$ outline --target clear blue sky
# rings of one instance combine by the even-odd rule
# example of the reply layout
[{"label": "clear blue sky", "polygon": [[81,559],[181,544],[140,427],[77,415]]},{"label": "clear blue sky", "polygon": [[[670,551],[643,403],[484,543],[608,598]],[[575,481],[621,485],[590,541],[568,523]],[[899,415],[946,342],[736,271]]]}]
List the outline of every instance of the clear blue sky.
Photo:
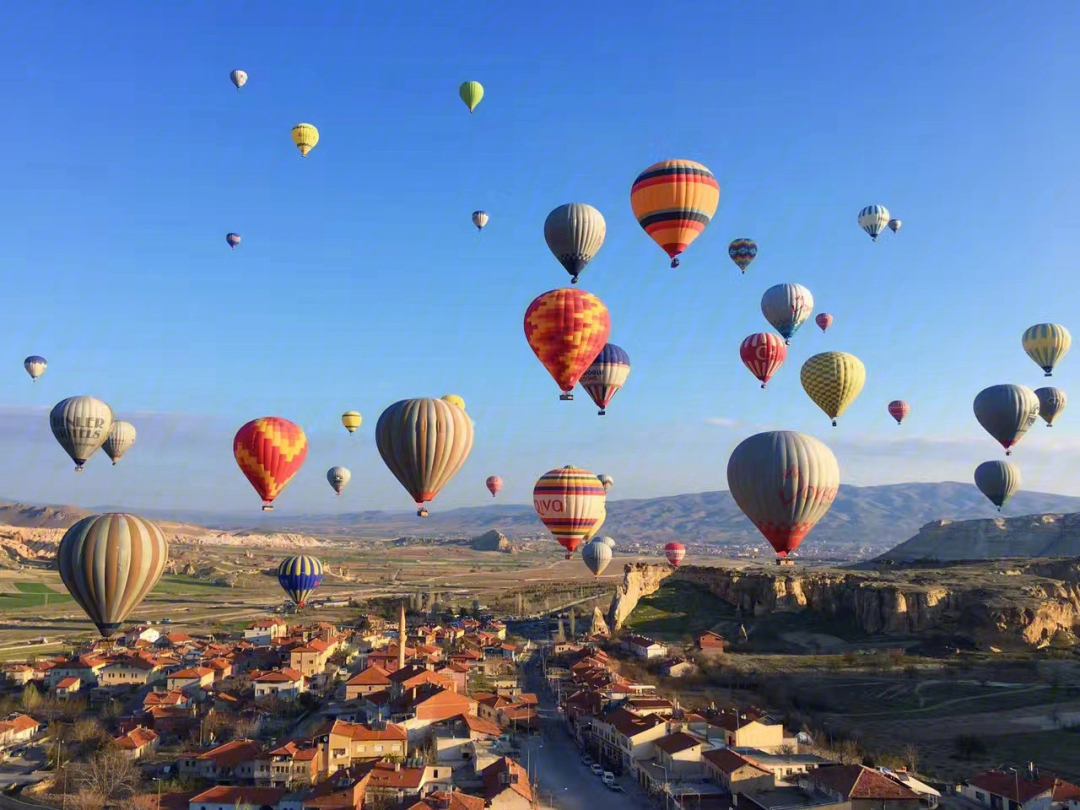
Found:
[{"label": "clear blue sky", "polygon": [[[259,500],[232,461],[231,434],[251,417],[280,414],[303,425],[311,440],[307,465],[278,501],[278,515],[327,509],[408,508],[410,501],[376,455],[372,431],[381,409],[399,398],[460,393],[477,425],[473,456],[432,508],[489,502],[482,480],[495,472],[507,481],[501,500],[525,502],[539,473],[569,462],[616,476],[615,498],[726,488],[726,458],[737,441],[762,428],[806,430],[835,448],[847,483],[969,478],[976,463],[1003,454],[972,417],[971,399],[986,384],[1044,382],[1020,347],[1020,332],[1037,321],[1062,321],[1080,338],[1074,191],[1080,171],[1075,98],[1080,10],[1074,3],[788,3],[585,3],[538,4],[108,4],[108,11],[69,3],[35,2],[7,12],[0,38],[0,91],[8,123],[0,211],[4,229],[6,383],[0,388],[0,495],[32,501],[258,511]],[[633,374],[603,420],[583,392],[569,405],[526,345],[520,322],[532,297],[569,281],[542,241],[542,223],[551,207],[586,201],[606,214],[609,237],[580,284],[603,299],[613,315],[612,339],[631,354]],[[718,214],[675,271],[631,216],[628,188],[641,169],[668,157],[700,160],[714,171],[723,189]],[[763,393],[737,356],[743,336],[767,329],[758,302],[768,285],[801,282],[837,321],[826,336],[810,323],[798,334],[778,378]],[[100,396],[139,428],[139,441],[115,470],[99,454],[80,477],[49,432],[44,410],[65,396]],[[1037,424],[1015,452],[1029,487],[1080,494],[1078,413],[1068,411],[1053,431]],[[805,357],[828,348],[853,352],[868,366],[867,386],[836,429],[802,392],[797,373]],[[860,207],[884,203],[905,225],[874,244],[855,224]],[[760,256],[743,278],[725,254],[729,240],[743,235],[759,242]],[[302,161],[288,134],[300,120],[317,124],[323,139]],[[354,481],[337,504],[323,475],[333,463],[351,467]],[[467,78],[482,81],[487,95],[471,117],[456,94]],[[50,369],[33,387],[20,364],[32,352],[48,357]],[[910,422],[898,429],[884,406],[898,396],[912,402]],[[1067,390],[1080,372],[1080,346],[1053,379]],[[353,407],[366,417],[359,434],[347,436],[337,418]],[[479,207],[492,217],[480,239],[468,218]],[[227,80],[233,67],[251,74],[240,93]],[[236,252],[224,243],[228,230],[243,234]]]}]

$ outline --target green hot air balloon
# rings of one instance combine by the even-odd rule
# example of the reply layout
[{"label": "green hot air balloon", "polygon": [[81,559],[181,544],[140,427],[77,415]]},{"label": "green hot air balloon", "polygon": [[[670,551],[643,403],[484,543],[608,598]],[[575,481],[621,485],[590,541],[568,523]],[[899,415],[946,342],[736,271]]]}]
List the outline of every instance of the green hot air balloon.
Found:
[{"label": "green hot air balloon", "polygon": [[612,561],[612,548],[601,539],[597,538],[585,545],[581,552],[582,559],[586,566],[595,576],[599,576]]},{"label": "green hot air balloon", "polygon": [[97,627],[102,636],[108,638],[118,631],[122,622],[143,600],[160,580],[168,559],[168,543],[160,528],[150,521],[134,515],[121,513],[108,513],[84,518],[70,527],[61,539],[57,553],[57,564],[62,581],[71,595]]},{"label": "green hot air balloon", "polygon": [[551,252],[571,276],[571,283],[577,283],[579,275],[602,246],[606,235],[606,221],[599,210],[590,205],[581,203],[562,204],[550,212],[544,223],[544,238]]},{"label": "green hot air balloon", "polygon": [[481,101],[484,95],[484,87],[479,82],[473,81],[466,81],[459,87],[459,96],[469,109],[471,115]]},{"label": "green hot air balloon", "polygon": [[1021,487],[1021,475],[1019,467],[1011,462],[995,460],[984,462],[978,465],[974,473],[974,481],[978,489],[1000,510],[1006,503]]},{"label": "green hot air balloon", "polygon": [[423,503],[434,499],[465,463],[473,446],[473,426],[470,418],[463,409],[441,399],[421,398],[399,401],[388,407],[380,416],[376,426],[376,444],[383,461],[415,501],[420,518],[428,515]]},{"label": "green hot air balloon", "polygon": [[76,464],[75,471],[81,472],[85,463],[109,438],[114,419],[112,409],[105,402],[90,396],[78,396],[65,399],[55,405],[50,414],[50,427],[55,438]]},{"label": "green hot air balloon", "polygon": [[1067,401],[1066,393],[1059,388],[1051,387],[1042,387],[1034,391],[1039,400],[1040,406],[1040,415],[1046,422],[1051,428],[1055,419],[1064,411]]},{"label": "green hot air balloon", "polygon": [[1032,390],[1024,386],[1008,384],[1001,384],[987,387],[976,396],[973,406],[975,416],[984,429],[1006,449],[1006,455],[1011,455],[1011,448],[1016,445],[1039,416],[1040,404],[1038,397]]}]

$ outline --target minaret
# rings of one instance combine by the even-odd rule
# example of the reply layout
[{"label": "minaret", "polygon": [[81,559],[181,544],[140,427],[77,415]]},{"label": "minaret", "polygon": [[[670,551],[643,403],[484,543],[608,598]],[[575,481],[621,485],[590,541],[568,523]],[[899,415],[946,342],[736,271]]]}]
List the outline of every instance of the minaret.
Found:
[{"label": "minaret", "polygon": [[399,606],[399,639],[398,666],[399,670],[405,668],[406,654],[406,644],[407,634],[405,604],[403,599]]}]

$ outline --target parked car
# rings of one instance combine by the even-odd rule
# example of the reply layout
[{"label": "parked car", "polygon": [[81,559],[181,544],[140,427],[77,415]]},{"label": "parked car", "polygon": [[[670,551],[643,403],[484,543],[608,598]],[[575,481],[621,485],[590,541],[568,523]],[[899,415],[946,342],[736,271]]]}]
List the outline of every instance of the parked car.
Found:
[{"label": "parked car", "polygon": [[592,757],[588,754],[584,754],[581,758],[582,763],[587,766],[591,766],[593,763]]},{"label": "parked car", "polygon": [[593,774],[600,776],[604,773],[603,767],[595,763],[590,766]]},{"label": "parked car", "polygon": [[612,781],[613,782],[604,782],[608,789],[614,792],[624,792],[622,785],[616,782]]},{"label": "parked car", "polygon": [[601,778],[605,784],[609,784],[614,782],[615,778],[614,774],[609,771],[603,771]]}]

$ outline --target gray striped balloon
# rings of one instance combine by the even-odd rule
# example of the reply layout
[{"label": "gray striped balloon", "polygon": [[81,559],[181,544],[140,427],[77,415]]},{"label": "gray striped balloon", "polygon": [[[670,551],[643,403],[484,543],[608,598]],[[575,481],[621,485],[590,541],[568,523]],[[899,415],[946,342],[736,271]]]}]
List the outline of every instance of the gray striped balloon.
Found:
[{"label": "gray striped balloon", "polygon": [[168,542],[159,527],[144,518],[125,513],[108,513],[84,518],[69,528],[61,540],[57,555],[59,573],[67,589],[105,638],[115,634],[124,620],[143,600],[160,580],[168,559]]}]

